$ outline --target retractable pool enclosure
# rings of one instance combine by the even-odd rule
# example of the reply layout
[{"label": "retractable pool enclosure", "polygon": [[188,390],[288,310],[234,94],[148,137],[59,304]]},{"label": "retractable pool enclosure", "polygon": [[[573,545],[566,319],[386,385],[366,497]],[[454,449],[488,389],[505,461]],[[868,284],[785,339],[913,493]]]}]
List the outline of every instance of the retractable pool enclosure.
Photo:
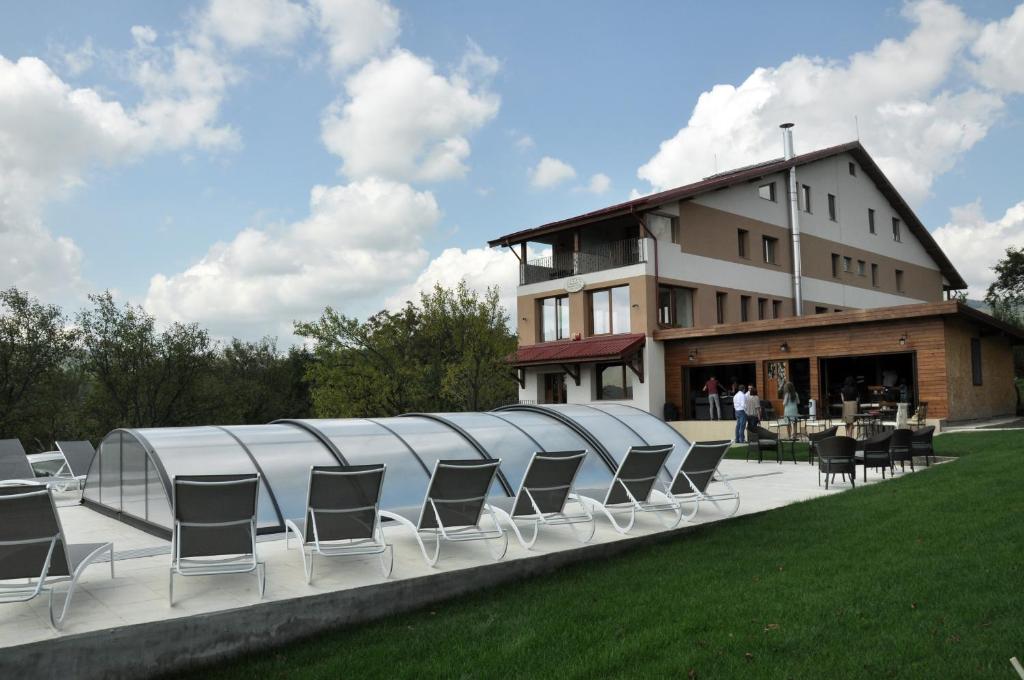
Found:
[{"label": "retractable pool enclosure", "polygon": [[607,486],[630,445],[672,444],[675,448],[665,467],[674,470],[688,449],[690,443],[671,427],[644,411],[625,405],[612,403],[599,405],[514,405],[490,412],[415,414],[384,418],[281,420],[267,425],[211,426],[112,430],[102,441],[88,473],[82,502],[89,506],[156,533],[169,536],[171,524],[170,491],[174,476],[192,474],[260,473],[261,480],[258,523],[261,534],[283,531],[285,520],[303,517],[310,466],[320,465],[385,463],[387,467],[381,501],[382,509],[396,511],[421,506],[433,466],[438,459],[501,459],[501,468],[489,492],[493,496],[514,496],[534,452],[584,449],[589,452],[576,479],[580,488]]}]

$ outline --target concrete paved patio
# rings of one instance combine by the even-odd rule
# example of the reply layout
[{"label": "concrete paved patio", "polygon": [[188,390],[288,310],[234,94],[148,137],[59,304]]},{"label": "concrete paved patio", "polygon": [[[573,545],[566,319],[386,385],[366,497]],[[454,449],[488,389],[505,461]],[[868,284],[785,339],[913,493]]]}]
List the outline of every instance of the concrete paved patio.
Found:
[{"label": "concrete paved patio", "polygon": [[[175,607],[168,606],[169,543],[84,507],[72,504],[59,509],[69,542],[114,541],[116,578],[111,581],[106,563],[90,567],[81,580],[63,632],[50,628],[45,595],[30,602],[0,605],[0,670],[46,677],[76,660],[76,677],[120,677],[184,667],[182,662],[210,661],[330,628],[402,611],[484,587],[549,571],[577,561],[601,559],[638,545],[666,539],[693,526],[722,520],[712,506],[703,506],[693,522],[669,531],[655,517],[643,514],[626,537],[615,532],[606,520],[598,519],[596,535],[588,546],[580,546],[567,526],[546,530],[531,551],[523,550],[512,537],[505,561],[495,564],[482,543],[444,544],[437,568],[428,568],[412,535],[392,525],[384,530],[394,547],[394,571],[387,581],[381,576],[376,558],[319,559],[312,586],[306,584],[298,550],[286,550],[282,537],[263,537],[257,549],[267,565],[266,597],[259,599],[255,578],[252,574],[175,578]],[[817,465],[762,463],[727,460],[721,466],[742,496],[738,516],[766,511],[789,504],[849,490],[847,482],[826,489],[817,485]],[[868,474],[869,485],[882,480],[874,470]]]}]

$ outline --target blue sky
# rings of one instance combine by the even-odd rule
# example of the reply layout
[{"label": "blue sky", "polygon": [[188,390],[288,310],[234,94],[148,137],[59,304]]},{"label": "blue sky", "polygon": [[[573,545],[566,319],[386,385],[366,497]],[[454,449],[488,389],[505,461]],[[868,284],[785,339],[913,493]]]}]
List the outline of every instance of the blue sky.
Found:
[{"label": "blue sky", "polygon": [[488,238],[710,174],[716,154],[720,169],[779,155],[778,122],[795,119],[798,151],[852,139],[857,113],[862,139],[943,244],[976,293],[983,286],[987,268],[1006,245],[1024,245],[1023,126],[1024,10],[1011,2],[797,3],[772,11],[754,4],[565,2],[559,3],[389,3],[372,0],[198,0],[179,3],[9,3],[0,30],[0,145],[0,263],[0,286],[17,285],[74,310],[87,292],[111,288],[123,299],[144,304],[162,320],[197,320],[223,335],[287,335],[292,319],[313,318],[326,304],[360,317],[437,282],[500,283],[506,298],[512,294],[512,255],[483,250]]}]

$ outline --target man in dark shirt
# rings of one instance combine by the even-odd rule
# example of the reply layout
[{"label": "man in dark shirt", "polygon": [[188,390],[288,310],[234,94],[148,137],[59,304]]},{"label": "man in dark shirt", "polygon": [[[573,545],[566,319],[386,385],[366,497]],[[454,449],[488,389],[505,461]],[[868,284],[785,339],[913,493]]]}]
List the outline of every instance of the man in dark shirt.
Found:
[{"label": "man in dark shirt", "polygon": [[[709,402],[709,417],[713,420],[721,420],[721,410],[719,392],[719,384],[715,376],[711,376],[704,386],[702,390],[708,394]],[[717,409],[717,418],[716,416]]]}]

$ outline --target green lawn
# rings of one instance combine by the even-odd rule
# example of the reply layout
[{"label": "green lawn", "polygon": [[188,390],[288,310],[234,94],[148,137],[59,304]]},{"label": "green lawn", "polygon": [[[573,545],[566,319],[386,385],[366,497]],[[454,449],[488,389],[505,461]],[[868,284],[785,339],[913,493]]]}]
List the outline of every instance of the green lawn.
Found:
[{"label": "green lawn", "polygon": [[333,633],[208,671],[212,678],[513,677],[603,678],[610,677],[917,678],[1014,677],[1007,659],[1024,656],[1024,432],[948,434],[936,439],[937,453],[962,458],[916,475],[719,524],[606,561],[575,566],[553,575],[502,587],[425,610]]}]

